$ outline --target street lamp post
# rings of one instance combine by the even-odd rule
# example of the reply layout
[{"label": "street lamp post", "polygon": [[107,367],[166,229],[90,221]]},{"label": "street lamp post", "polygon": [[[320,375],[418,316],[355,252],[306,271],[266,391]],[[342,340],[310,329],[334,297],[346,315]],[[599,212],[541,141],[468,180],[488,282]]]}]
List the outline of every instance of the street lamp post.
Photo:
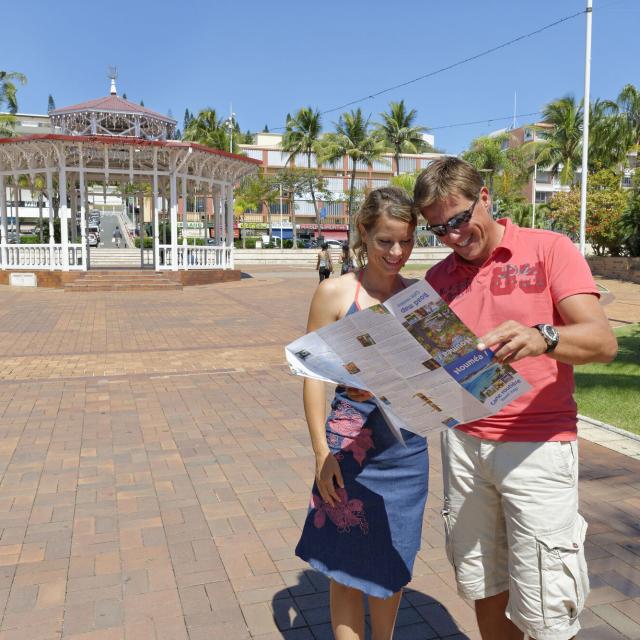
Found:
[{"label": "street lamp post", "polygon": [[229,131],[229,152],[232,153],[233,151],[233,131],[235,122],[235,118],[236,114],[231,110],[230,115],[224,122]]},{"label": "street lamp post", "polygon": [[535,228],[536,204],[536,194],[537,172],[537,163],[534,163],[534,169],[532,181],[532,214],[531,227]]},{"label": "street lamp post", "polygon": [[280,242],[281,240],[280,248],[283,249],[283,220],[282,197],[283,199],[282,190],[282,182],[279,185],[279,201],[280,223]]}]

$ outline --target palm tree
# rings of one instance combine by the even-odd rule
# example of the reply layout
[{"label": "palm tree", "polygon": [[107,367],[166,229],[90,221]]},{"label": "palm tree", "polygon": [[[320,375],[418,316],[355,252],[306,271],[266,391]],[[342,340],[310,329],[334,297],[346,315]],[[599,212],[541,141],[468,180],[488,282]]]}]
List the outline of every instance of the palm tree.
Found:
[{"label": "palm tree", "polygon": [[573,184],[576,168],[581,165],[582,147],[583,109],[581,104],[577,103],[572,95],[568,95],[546,105],[543,110],[543,122],[552,127],[548,129],[538,129],[543,142],[538,144],[536,159],[537,164],[551,169],[552,173],[559,176],[563,185]]},{"label": "palm tree", "polygon": [[16,95],[17,91],[16,82],[25,85],[27,81],[26,77],[23,73],[14,72],[0,71],[0,107],[4,104],[6,104],[10,114],[15,115],[18,110],[18,105]]},{"label": "palm tree", "polygon": [[419,153],[433,149],[424,139],[423,134],[426,128],[413,125],[418,112],[413,108],[407,113],[403,99],[399,102],[391,102],[389,106],[389,112],[384,112],[380,114],[384,122],[377,124],[376,131],[385,142],[389,149],[393,151],[395,160],[395,175],[399,175],[400,171],[399,162],[400,153]]},{"label": "palm tree", "polygon": [[351,172],[348,210],[349,232],[350,237],[352,230],[352,208],[354,196],[355,180],[358,164],[364,163],[369,167],[376,160],[382,157],[386,150],[384,143],[377,134],[371,134],[369,130],[370,118],[365,119],[360,108],[353,111],[342,114],[336,126],[336,132],[328,134],[323,139],[322,159],[326,162],[333,162],[347,155],[351,161]]},{"label": "palm tree", "polygon": [[10,137],[14,135],[13,127],[15,120],[14,114],[18,112],[17,93],[16,83],[26,84],[27,80],[23,73],[14,72],[0,71],[0,109],[3,109],[5,105],[9,113],[0,115],[0,137]]},{"label": "palm tree", "polygon": [[597,99],[590,107],[589,148],[589,172],[593,173],[602,169],[616,167],[623,162],[629,149],[633,144],[633,137],[632,128],[627,120],[626,115],[619,112],[619,107],[615,102]]},{"label": "palm tree", "polygon": [[199,112],[197,116],[190,118],[182,136],[183,140],[190,141],[209,147],[225,151],[229,151],[229,140],[226,129],[223,124],[223,120],[218,118],[215,110],[210,107]]},{"label": "palm tree", "polygon": [[463,153],[462,157],[479,171],[488,175],[488,181],[490,194],[493,201],[494,189],[494,178],[508,166],[508,159],[506,151],[506,144],[509,138],[509,134],[505,132],[494,136],[481,136],[472,141],[471,148],[467,151]]},{"label": "palm tree", "polygon": [[[269,237],[271,238],[273,233],[272,228],[272,217],[271,204],[276,200],[278,193],[278,185],[272,178],[260,173],[259,175],[251,176],[244,178],[241,182],[235,193],[234,202],[236,212],[242,215],[248,209],[255,210],[262,213],[265,203],[268,213],[268,225]],[[244,233],[242,239],[244,249],[245,243]]]},{"label": "palm tree", "polygon": [[[282,142],[282,149],[290,153],[287,163],[291,163],[296,154],[301,153],[307,155],[307,168],[311,171],[311,156],[317,150],[322,128],[320,112],[309,107],[303,107],[292,117],[287,117],[286,129]],[[309,179],[309,188],[314,208],[318,235],[321,236],[321,219],[314,188],[313,180]]]},{"label": "palm tree", "polygon": [[623,88],[618,96],[617,101],[618,106],[622,115],[626,121],[630,136],[632,145],[636,145],[640,144],[640,92],[633,84],[626,84]]}]

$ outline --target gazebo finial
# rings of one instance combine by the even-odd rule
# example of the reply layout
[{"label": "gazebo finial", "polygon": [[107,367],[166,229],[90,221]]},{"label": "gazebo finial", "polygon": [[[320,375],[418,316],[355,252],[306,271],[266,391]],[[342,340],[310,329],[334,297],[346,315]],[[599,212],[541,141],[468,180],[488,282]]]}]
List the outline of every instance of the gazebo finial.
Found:
[{"label": "gazebo finial", "polygon": [[108,76],[111,80],[110,93],[112,95],[117,96],[116,81],[117,75],[117,71],[116,67],[110,66],[108,70]]}]

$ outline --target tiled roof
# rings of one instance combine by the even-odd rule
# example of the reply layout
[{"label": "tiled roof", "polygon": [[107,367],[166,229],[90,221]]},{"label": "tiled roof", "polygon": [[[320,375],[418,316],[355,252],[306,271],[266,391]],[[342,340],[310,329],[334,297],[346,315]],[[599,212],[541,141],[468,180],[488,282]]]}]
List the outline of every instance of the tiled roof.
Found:
[{"label": "tiled roof", "polygon": [[96,111],[111,112],[137,114],[149,116],[169,122],[176,123],[173,119],[135,103],[129,101],[116,95],[111,95],[104,97],[95,99],[74,105],[53,110],[50,115],[62,115],[66,113],[82,111]]}]

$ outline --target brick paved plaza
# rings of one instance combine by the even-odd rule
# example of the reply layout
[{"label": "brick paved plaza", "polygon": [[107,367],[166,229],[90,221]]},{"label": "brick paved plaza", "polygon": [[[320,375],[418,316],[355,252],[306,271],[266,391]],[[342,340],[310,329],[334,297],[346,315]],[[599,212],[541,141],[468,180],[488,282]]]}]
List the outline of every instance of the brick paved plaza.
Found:
[{"label": "brick paved plaza", "polygon": [[[304,332],[308,303],[316,282],[315,272],[294,272],[276,266],[255,268],[243,281],[163,292],[81,294],[0,287],[0,640],[206,640],[331,638],[325,581],[292,555],[307,507],[314,466],[302,412],[300,379],[290,376],[283,360],[283,345]],[[592,590],[580,638],[598,640],[640,637],[640,461],[581,440],[582,509],[589,523],[588,554],[592,576]],[[403,600],[395,639],[478,638],[471,607],[457,596],[443,546],[439,451],[433,442],[430,490],[422,543],[413,580]],[[606,310],[616,324],[640,320],[640,286],[609,283],[616,299]]]}]

